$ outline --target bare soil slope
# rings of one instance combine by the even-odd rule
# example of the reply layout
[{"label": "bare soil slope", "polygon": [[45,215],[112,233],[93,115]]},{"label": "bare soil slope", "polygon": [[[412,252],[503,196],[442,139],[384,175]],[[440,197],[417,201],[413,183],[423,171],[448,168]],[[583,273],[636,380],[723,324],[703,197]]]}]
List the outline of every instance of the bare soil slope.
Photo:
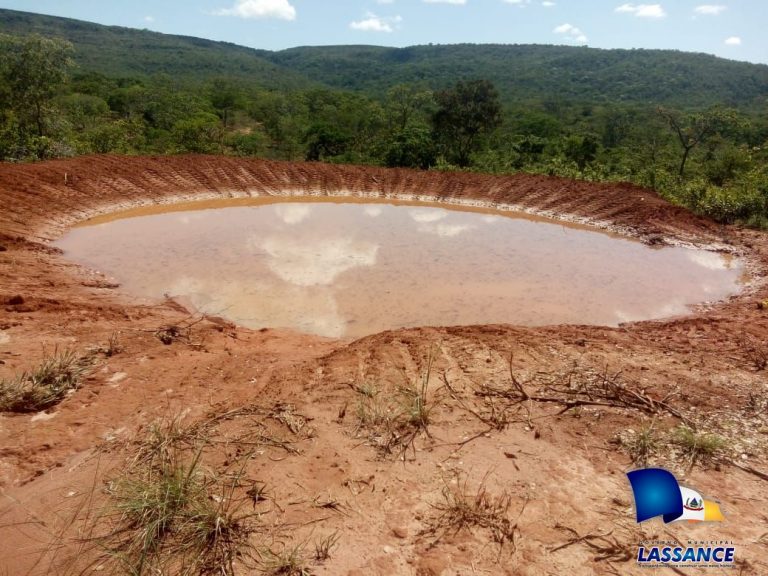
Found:
[{"label": "bare soil slope", "polygon": [[[237,573],[278,572],[280,562],[293,553],[297,562],[315,574],[635,574],[637,546],[642,539],[734,541],[739,574],[768,574],[767,452],[768,444],[768,312],[757,305],[767,299],[768,241],[764,234],[719,226],[670,205],[653,192],[626,184],[595,184],[529,175],[501,177],[193,156],[153,158],[97,156],[27,165],[0,164],[0,380],[32,369],[52,351],[70,349],[90,359],[82,385],[61,403],[42,412],[0,414],[0,564],[7,574],[66,573],[90,563],[108,573],[116,571],[84,537],[100,533],[93,520],[109,503],[115,480],[140,471],[150,434],[175,421],[170,442],[179,453],[200,454],[207,478],[238,478],[233,492],[212,500],[251,495],[253,560],[236,559]],[[47,243],[84,218],[143,205],[219,197],[243,197],[267,194],[399,197],[513,208],[591,224],[640,237],[649,243],[680,242],[733,251],[747,260],[752,282],[738,298],[702,307],[688,317],[609,328],[580,326],[525,328],[511,326],[433,327],[385,332],[355,341],[329,340],[281,330],[249,331],[218,318],[193,318],[173,300],[138,306],[108,279],[69,263]],[[719,524],[635,524],[626,471],[648,464],[662,464],[710,499],[719,500],[727,521]],[[335,534],[329,557],[317,551]]]}]

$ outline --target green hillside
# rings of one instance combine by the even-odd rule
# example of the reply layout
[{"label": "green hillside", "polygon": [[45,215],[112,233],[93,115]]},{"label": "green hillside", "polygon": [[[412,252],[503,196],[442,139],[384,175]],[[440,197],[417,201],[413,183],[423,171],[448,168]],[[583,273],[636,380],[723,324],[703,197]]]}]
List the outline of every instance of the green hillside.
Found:
[{"label": "green hillside", "polygon": [[686,108],[708,106],[717,103],[746,108],[764,100],[768,95],[768,66],[727,60],[709,55],[666,50],[605,50],[581,47],[534,45],[461,45],[416,46],[398,49],[364,46],[299,47],[267,55],[274,62],[335,87],[382,95],[391,84],[423,82],[433,89],[445,88],[458,79],[487,78],[495,83],[505,101],[540,101],[556,97],[567,101],[663,104]]},{"label": "green hillside", "polygon": [[98,25],[76,20],[0,9],[0,32],[19,35],[33,32],[67,39],[75,45],[75,59],[81,69],[116,77],[168,74],[181,81],[204,82],[217,77],[227,77],[271,89],[298,89],[321,85],[360,92],[380,99],[393,84],[419,82],[432,89],[444,89],[458,80],[484,78],[494,82],[506,104],[557,100],[566,102],[659,104],[690,109],[720,104],[750,109],[762,105],[768,97],[768,66],[727,60],[709,55],[665,50],[606,50],[581,47],[533,45],[437,45],[391,48],[368,46],[301,47],[275,52],[247,48],[233,44],[120,27]]},{"label": "green hillside", "polygon": [[134,77],[168,74],[183,82],[198,83],[220,77],[241,80],[260,87],[275,89],[296,89],[309,87],[314,84],[299,73],[288,70],[262,57],[262,52],[233,44],[190,37],[170,35],[143,30],[114,26],[106,26],[72,19],[0,9],[0,33],[19,35],[35,33],[50,37],[64,38],[75,46],[74,57],[81,71],[98,73],[113,77]]}]

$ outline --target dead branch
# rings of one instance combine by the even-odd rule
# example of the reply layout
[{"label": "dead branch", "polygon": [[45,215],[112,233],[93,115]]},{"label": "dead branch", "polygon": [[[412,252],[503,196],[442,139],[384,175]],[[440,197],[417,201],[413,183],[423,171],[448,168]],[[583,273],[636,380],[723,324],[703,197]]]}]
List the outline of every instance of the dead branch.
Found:
[{"label": "dead branch", "polygon": [[568,531],[574,536],[564,543],[551,549],[552,553],[578,543],[582,543],[586,545],[596,553],[594,561],[627,561],[631,560],[633,556],[628,549],[626,545],[619,542],[613,534],[613,530],[603,533],[589,533],[581,536],[577,531],[569,527],[557,523],[556,527]]},{"label": "dead branch", "polygon": [[727,462],[737,468],[754,475],[764,480],[768,481],[768,474],[746,465],[744,465],[733,460],[728,460]]}]

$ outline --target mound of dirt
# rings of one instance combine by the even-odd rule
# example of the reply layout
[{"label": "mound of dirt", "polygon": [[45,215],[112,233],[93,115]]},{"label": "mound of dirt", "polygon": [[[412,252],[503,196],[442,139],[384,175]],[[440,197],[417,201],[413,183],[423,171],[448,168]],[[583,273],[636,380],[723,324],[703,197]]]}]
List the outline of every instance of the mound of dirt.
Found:
[{"label": "mound of dirt", "polygon": [[[236,502],[246,516],[229,535],[246,534],[246,551],[234,559],[235,573],[285,573],[290,562],[316,574],[641,574],[634,560],[641,540],[732,540],[741,574],[768,574],[766,494],[768,434],[768,311],[758,304],[767,299],[768,241],[763,233],[719,226],[667,203],[651,191],[627,184],[596,184],[529,175],[503,177],[195,156],[157,157],[96,156],[34,164],[0,166],[0,375],[6,389],[25,374],[38,374],[43,359],[70,350],[87,363],[87,371],[61,402],[41,412],[0,414],[0,565],[9,573],[62,573],[87,566],[112,574],[116,565],[102,551],[126,544],[103,539],[122,521],[114,512],[124,484],[154,473],[158,457],[194,462],[211,502]],[[123,294],[111,279],[69,263],[47,244],[79,220],[149,204],[256,195],[338,195],[394,197],[515,209],[609,228],[653,243],[682,242],[731,251],[746,259],[751,279],[743,293],[725,302],[703,305],[687,317],[608,328],[589,326],[518,327],[505,325],[420,328],[385,332],[354,341],[325,339],[283,330],[250,331],[219,318],[191,316],[175,301],[137,303]],[[719,500],[727,520],[719,524],[635,523],[626,471],[653,463],[668,468],[707,498]]]}]

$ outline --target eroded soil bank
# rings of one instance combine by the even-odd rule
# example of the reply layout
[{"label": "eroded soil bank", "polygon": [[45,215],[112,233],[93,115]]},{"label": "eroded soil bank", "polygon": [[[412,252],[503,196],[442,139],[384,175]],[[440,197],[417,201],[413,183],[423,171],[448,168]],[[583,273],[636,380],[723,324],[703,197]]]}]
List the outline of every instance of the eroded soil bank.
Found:
[{"label": "eroded soil bank", "polygon": [[[41,413],[0,415],[0,563],[9,573],[64,572],[73,548],[68,533],[83,523],[82,512],[105,498],[101,482],[123,474],[151,423],[178,418],[204,451],[206,465],[214,474],[239,465],[248,481],[266,484],[269,498],[252,503],[259,516],[258,546],[277,554],[298,547],[303,562],[316,574],[642,574],[634,559],[640,539],[733,540],[741,574],[766,574],[766,464],[768,389],[766,374],[768,313],[757,305],[767,298],[768,243],[764,234],[719,226],[666,203],[650,191],[626,184],[594,184],[527,175],[500,177],[192,156],[157,158],[98,156],[28,165],[0,165],[0,377],[9,378],[36,365],[57,348],[92,354],[94,361],[80,388],[58,405]],[[684,242],[734,251],[747,260],[753,283],[740,295],[682,318],[608,328],[571,326],[528,328],[500,325],[391,331],[354,341],[326,339],[280,330],[249,331],[217,318],[192,318],[174,301],[141,306],[124,296],[110,279],[68,263],[47,244],[69,226],[88,217],[149,204],[266,194],[379,196],[495,206],[566,218],[638,236],[648,242]],[[719,525],[635,524],[625,472],[645,464],[661,464],[710,499],[719,499],[727,520]],[[451,505],[464,490],[471,501],[483,485],[495,503],[506,498],[508,523],[456,525]],[[409,417],[409,386],[417,391],[429,368],[426,423]],[[315,559],[315,544],[335,532],[339,540],[326,561]],[[717,438],[710,454],[690,438]],[[254,569],[269,570],[265,551]],[[120,344],[108,355],[110,338]]]}]

